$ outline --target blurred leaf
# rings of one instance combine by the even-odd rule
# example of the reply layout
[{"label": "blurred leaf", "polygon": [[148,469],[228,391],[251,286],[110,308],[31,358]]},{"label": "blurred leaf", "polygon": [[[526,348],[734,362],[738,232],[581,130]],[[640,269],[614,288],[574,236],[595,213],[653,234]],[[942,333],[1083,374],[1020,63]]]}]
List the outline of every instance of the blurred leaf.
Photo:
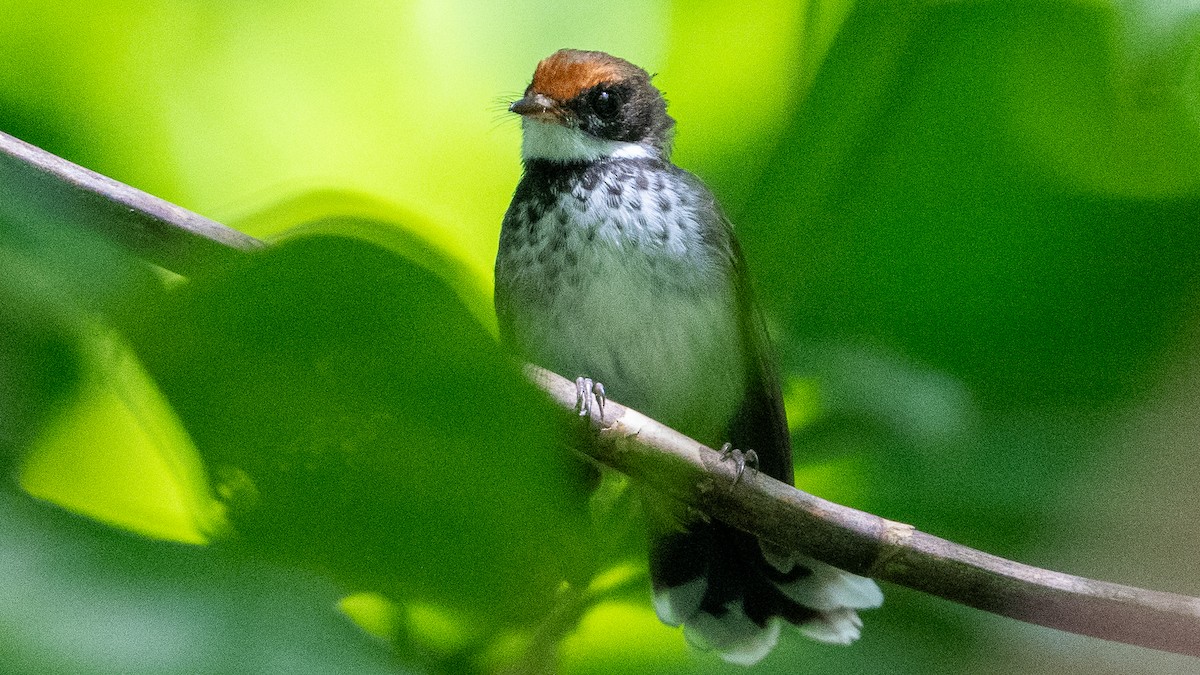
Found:
[{"label": "blurred leaf", "polygon": [[136,293],[149,292],[156,285],[143,265],[89,233],[63,228],[58,221],[45,219],[40,213],[15,206],[11,195],[16,186],[0,180],[0,282],[0,473],[7,474],[13,461],[30,448],[48,421],[74,398],[87,367],[87,344],[96,321],[120,314],[120,300]]},{"label": "blurred leaf", "polygon": [[627,602],[610,602],[597,605],[584,616],[577,630],[563,642],[561,672],[576,674],[588,673],[639,672],[676,673],[694,672],[694,661],[677,630],[663,625],[648,604],[631,604]]},{"label": "blurred leaf", "polygon": [[326,233],[363,239],[378,244],[437,275],[454,289],[459,298],[480,322],[496,335],[495,315],[490,294],[490,284],[482,284],[465,264],[433,245],[426,237],[432,226],[428,221],[397,206],[364,194],[332,190],[302,193],[244,218],[236,224],[238,229],[260,238],[280,240]]},{"label": "blurred leaf", "polygon": [[561,579],[571,577],[586,537],[582,495],[572,489],[571,460],[561,449],[553,413],[448,287],[428,270],[363,241],[323,235],[287,240],[244,265],[182,286],[166,306],[145,319],[135,341],[148,367],[184,421],[228,505],[239,545],[331,572],[351,590],[373,590],[398,600],[424,600],[495,624],[529,620],[545,612]]},{"label": "blurred leaf", "polygon": [[339,609],[368,633],[382,640],[391,641],[400,631],[400,611],[395,604],[377,593],[363,592],[345,596],[338,603]]},{"label": "blurred leaf", "polygon": [[[81,359],[75,341],[57,318],[32,312],[13,297],[7,283],[0,281],[0,305],[7,310],[0,314],[0,476],[7,477],[14,465],[40,432],[46,421],[76,389],[80,375]],[[8,276],[4,261],[0,260],[0,277]]]},{"label": "blurred leaf", "polygon": [[[1099,401],[1144,388],[1153,362],[1178,326],[1200,272],[1200,230],[1194,227],[1200,196],[1150,198],[1137,184],[1163,172],[1186,182],[1196,153],[1161,124],[1145,132],[1165,135],[1153,142],[1098,123],[1093,113],[1113,110],[1113,14],[1110,7],[1045,1],[941,4],[927,7],[895,3],[860,5],[850,16],[809,96],[784,133],[742,231],[750,267],[762,281],[763,301],[786,317],[789,331],[806,339],[875,341],[962,380],[981,399],[1001,406],[1071,397]],[[1096,184],[1075,188],[1030,162],[1029,115],[1038,117],[1037,130],[1050,145],[1097,144],[1096,138],[1071,140],[1076,128],[1103,135],[1104,143],[1159,167],[1141,174],[1109,152],[1095,166],[1130,177],[1128,192],[1096,193]],[[1068,106],[1079,118],[1034,111],[1047,102]],[[1182,134],[1188,123],[1177,113],[1172,118]]]},{"label": "blurred leaf", "polygon": [[95,324],[80,343],[86,357],[79,400],[56,415],[40,434],[21,466],[20,484],[27,493],[81,514],[151,537],[189,543],[203,543],[227,529],[222,505],[216,502],[208,485],[208,478],[192,443],[162,396],[125,344],[112,331]]},{"label": "blurred leaf", "polygon": [[208,549],[148,541],[77,517],[0,490],[0,661],[0,670],[13,675],[63,673],[166,675],[176,673],[316,672],[399,673],[386,652],[334,611],[337,590],[317,577],[272,568],[256,562],[216,556]]},{"label": "blurred leaf", "polygon": [[806,394],[818,400],[821,409],[808,414],[826,425],[831,420],[851,420],[855,424],[879,425],[891,434],[914,444],[929,448],[960,440],[975,431],[977,412],[969,391],[959,382],[941,372],[922,367],[882,350],[844,344],[797,344],[781,343],[781,359],[788,371],[810,374],[816,393],[798,389],[790,382],[785,395],[800,396]]},{"label": "blurred leaf", "polygon": [[1192,30],[1176,31],[1160,26],[1158,35],[1138,34],[1128,26],[1138,15],[1125,20],[1112,8],[1079,11],[1068,4],[1046,3],[1038,7],[1021,7],[1019,2],[1013,9],[994,9],[986,19],[967,17],[963,31],[986,43],[990,57],[1007,65],[995,74],[1000,117],[1012,126],[1013,149],[1036,170],[1047,171],[1076,190],[1123,197],[1196,197],[1200,192],[1200,118],[1194,105],[1200,92],[1200,74],[1194,71],[1200,48],[1195,29],[1200,23],[1195,6],[1190,17],[1176,17],[1175,24],[1191,24]]},{"label": "blurred leaf", "polygon": [[668,41],[670,50],[661,70],[647,66],[670,103],[669,113],[677,120],[674,162],[700,175],[721,199],[722,205],[729,213],[738,213],[752,196],[775,142],[790,113],[804,97],[854,1],[838,0],[728,2],[721,0],[679,0],[673,3]]}]

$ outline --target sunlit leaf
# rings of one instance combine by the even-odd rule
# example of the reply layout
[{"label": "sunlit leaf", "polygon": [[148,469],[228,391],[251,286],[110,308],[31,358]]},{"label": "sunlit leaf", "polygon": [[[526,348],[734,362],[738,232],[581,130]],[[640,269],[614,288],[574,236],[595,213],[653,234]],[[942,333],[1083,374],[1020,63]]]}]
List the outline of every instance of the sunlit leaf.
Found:
[{"label": "sunlit leaf", "polygon": [[118,337],[95,325],[86,340],[87,373],[79,401],[56,417],[40,434],[21,466],[20,485],[27,493],[81,514],[152,537],[202,544],[227,528],[222,507],[213,500],[206,473],[186,432],[131,353]]}]

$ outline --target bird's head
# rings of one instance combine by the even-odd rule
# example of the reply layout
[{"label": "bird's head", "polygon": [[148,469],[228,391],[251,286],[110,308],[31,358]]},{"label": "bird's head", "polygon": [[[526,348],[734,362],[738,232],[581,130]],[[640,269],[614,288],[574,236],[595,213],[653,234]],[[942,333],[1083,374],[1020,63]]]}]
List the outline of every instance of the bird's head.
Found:
[{"label": "bird's head", "polygon": [[666,102],[646,71],[631,63],[603,52],[563,49],[540,61],[522,98],[509,105],[509,110],[522,116],[523,132],[522,156],[524,160],[547,160],[567,163],[593,161],[606,157],[669,158],[674,121],[666,112]]}]

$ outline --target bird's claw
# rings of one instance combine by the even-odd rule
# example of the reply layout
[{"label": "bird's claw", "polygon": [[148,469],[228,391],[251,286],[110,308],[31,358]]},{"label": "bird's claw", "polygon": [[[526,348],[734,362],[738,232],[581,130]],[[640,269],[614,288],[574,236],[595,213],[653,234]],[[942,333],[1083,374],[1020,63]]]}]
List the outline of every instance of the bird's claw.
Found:
[{"label": "bird's claw", "polygon": [[588,418],[603,423],[606,398],[605,390],[603,384],[588,377],[580,376],[575,379],[577,394],[576,406],[579,416]]},{"label": "bird's claw", "polygon": [[757,453],[753,450],[742,451],[733,447],[732,443],[726,442],[721,448],[720,453],[723,460],[733,459],[735,466],[735,476],[732,484],[736,486],[741,479],[747,465],[749,465],[752,471],[757,473],[758,469],[758,460]]}]

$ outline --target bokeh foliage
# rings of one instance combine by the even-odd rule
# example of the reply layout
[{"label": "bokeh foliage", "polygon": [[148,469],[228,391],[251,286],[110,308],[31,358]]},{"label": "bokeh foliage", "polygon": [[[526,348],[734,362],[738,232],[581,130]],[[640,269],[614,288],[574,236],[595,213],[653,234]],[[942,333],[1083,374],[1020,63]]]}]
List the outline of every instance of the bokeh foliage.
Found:
[{"label": "bokeh foliage", "polygon": [[[783,356],[802,488],[1005,556],[1122,582],[1200,595],[1194,564],[1198,420],[1195,303],[1200,262],[1200,10],[1181,0],[914,2],[266,2],[6,2],[0,22],[0,130],[278,244],[260,257],[186,281],[153,272],[106,244],[35,212],[0,210],[0,463],[19,478],[0,491],[0,664],[14,672],[237,672],[267,670],[374,672],[499,666],[522,653],[565,578],[592,594],[560,645],[566,672],[726,670],[653,619],[633,535],[593,528],[560,428],[495,345],[488,315],[491,263],[501,216],[519,174],[517,126],[503,115],[503,97],[522,90],[536,61],[561,46],[606,49],[655,71],[679,122],[675,159],[712,185],[736,223]],[[1186,671],[1193,662],[1022,626],[891,587],[885,609],[867,614],[863,641],[848,650],[788,639],[761,667],[765,672]],[[366,626],[397,639],[390,652],[332,610],[352,591],[383,593],[400,604],[381,608],[366,596],[344,606]],[[167,544],[45,509],[24,494],[44,498]]]}]

